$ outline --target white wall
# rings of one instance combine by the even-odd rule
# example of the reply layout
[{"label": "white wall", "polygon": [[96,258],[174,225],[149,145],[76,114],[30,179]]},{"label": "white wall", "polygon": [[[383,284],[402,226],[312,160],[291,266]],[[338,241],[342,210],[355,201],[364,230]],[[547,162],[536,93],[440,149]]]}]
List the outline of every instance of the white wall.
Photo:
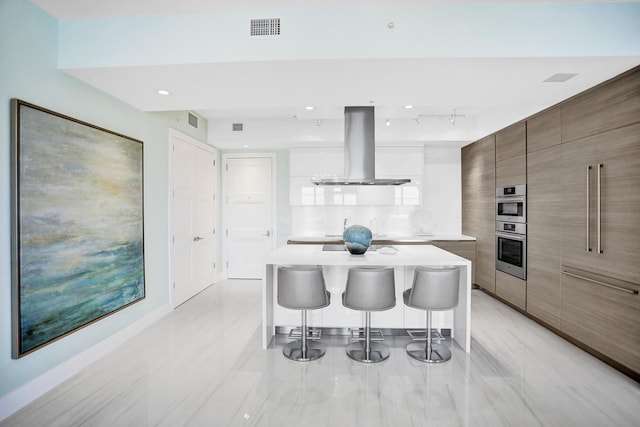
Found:
[{"label": "white wall", "polygon": [[[0,257],[0,420],[22,405],[75,372],[93,357],[97,357],[122,341],[123,331],[130,335],[135,329],[168,308],[169,299],[168,194],[168,131],[171,126],[193,135],[193,131],[181,125],[180,115],[168,113],[163,114],[143,113],[57,70],[58,35],[58,22],[28,1],[20,0],[1,0],[0,5],[0,128]],[[11,358],[11,284],[10,169],[10,102],[10,98],[17,98],[78,119],[144,141],[145,272],[146,296],[144,300],[17,360]]]}]

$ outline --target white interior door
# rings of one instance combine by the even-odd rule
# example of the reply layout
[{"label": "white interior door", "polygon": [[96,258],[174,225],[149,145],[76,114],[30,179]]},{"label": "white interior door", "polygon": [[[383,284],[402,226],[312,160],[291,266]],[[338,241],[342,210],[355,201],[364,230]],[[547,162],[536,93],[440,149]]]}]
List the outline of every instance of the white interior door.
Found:
[{"label": "white interior door", "polygon": [[273,218],[273,157],[230,157],[225,162],[226,216],[226,230],[225,234],[226,244],[227,276],[231,278],[262,278],[265,257],[273,248],[274,235]]},{"label": "white interior door", "polygon": [[188,138],[172,133],[171,146],[172,196],[171,200],[172,222],[172,268],[173,306],[178,306],[213,283],[215,271],[215,228],[216,154],[215,149],[205,149],[195,146]]}]

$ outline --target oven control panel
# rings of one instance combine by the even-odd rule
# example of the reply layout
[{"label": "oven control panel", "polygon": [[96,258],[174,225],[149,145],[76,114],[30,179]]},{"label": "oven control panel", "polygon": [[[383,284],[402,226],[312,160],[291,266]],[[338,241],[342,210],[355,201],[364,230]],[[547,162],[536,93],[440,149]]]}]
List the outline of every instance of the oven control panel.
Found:
[{"label": "oven control panel", "polygon": [[526,224],[522,223],[509,222],[501,221],[496,221],[496,231],[503,232],[518,234],[527,234],[526,228]]}]

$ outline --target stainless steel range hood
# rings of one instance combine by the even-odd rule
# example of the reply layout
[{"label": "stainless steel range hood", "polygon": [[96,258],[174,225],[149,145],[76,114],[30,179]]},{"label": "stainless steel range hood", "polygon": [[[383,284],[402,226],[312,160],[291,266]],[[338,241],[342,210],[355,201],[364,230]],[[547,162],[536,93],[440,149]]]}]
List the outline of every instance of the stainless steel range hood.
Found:
[{"label": "stainless steel range hood", "polygon": [[345,178],[314,178],[311,182],[317,185],[399,185],[410,182],[410,179],[375,179],[375,136],[374,107],[370,106],[345,107],[345,139],[344,144]]}]

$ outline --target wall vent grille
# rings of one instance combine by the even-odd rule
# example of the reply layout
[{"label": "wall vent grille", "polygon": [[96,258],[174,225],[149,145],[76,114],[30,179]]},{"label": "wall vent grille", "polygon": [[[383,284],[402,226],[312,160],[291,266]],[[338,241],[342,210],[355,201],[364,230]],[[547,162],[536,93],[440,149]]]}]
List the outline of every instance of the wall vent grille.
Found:
[{"label": "wall vent grille", "polygon": [[198,117],[191,113],[188,113],[188,124],[195,128],[198,128]]},{"label": "wall vent grille", "polygon": [[543,81],[543,82],[548,83],[563,83],[572,78],[578,75],[579,74],[573,73],[556,73]]},{"label": "wall vent grille", "polygon": [[233,123],[232,126],[232,131],[243,131],[243,123]]},{"label": "wall vent grille", "polygon": [[276,36],[280,35],[281,27],[280,18],[275,18],[271,19],[251,19],[250,24],[250,36]]}]

